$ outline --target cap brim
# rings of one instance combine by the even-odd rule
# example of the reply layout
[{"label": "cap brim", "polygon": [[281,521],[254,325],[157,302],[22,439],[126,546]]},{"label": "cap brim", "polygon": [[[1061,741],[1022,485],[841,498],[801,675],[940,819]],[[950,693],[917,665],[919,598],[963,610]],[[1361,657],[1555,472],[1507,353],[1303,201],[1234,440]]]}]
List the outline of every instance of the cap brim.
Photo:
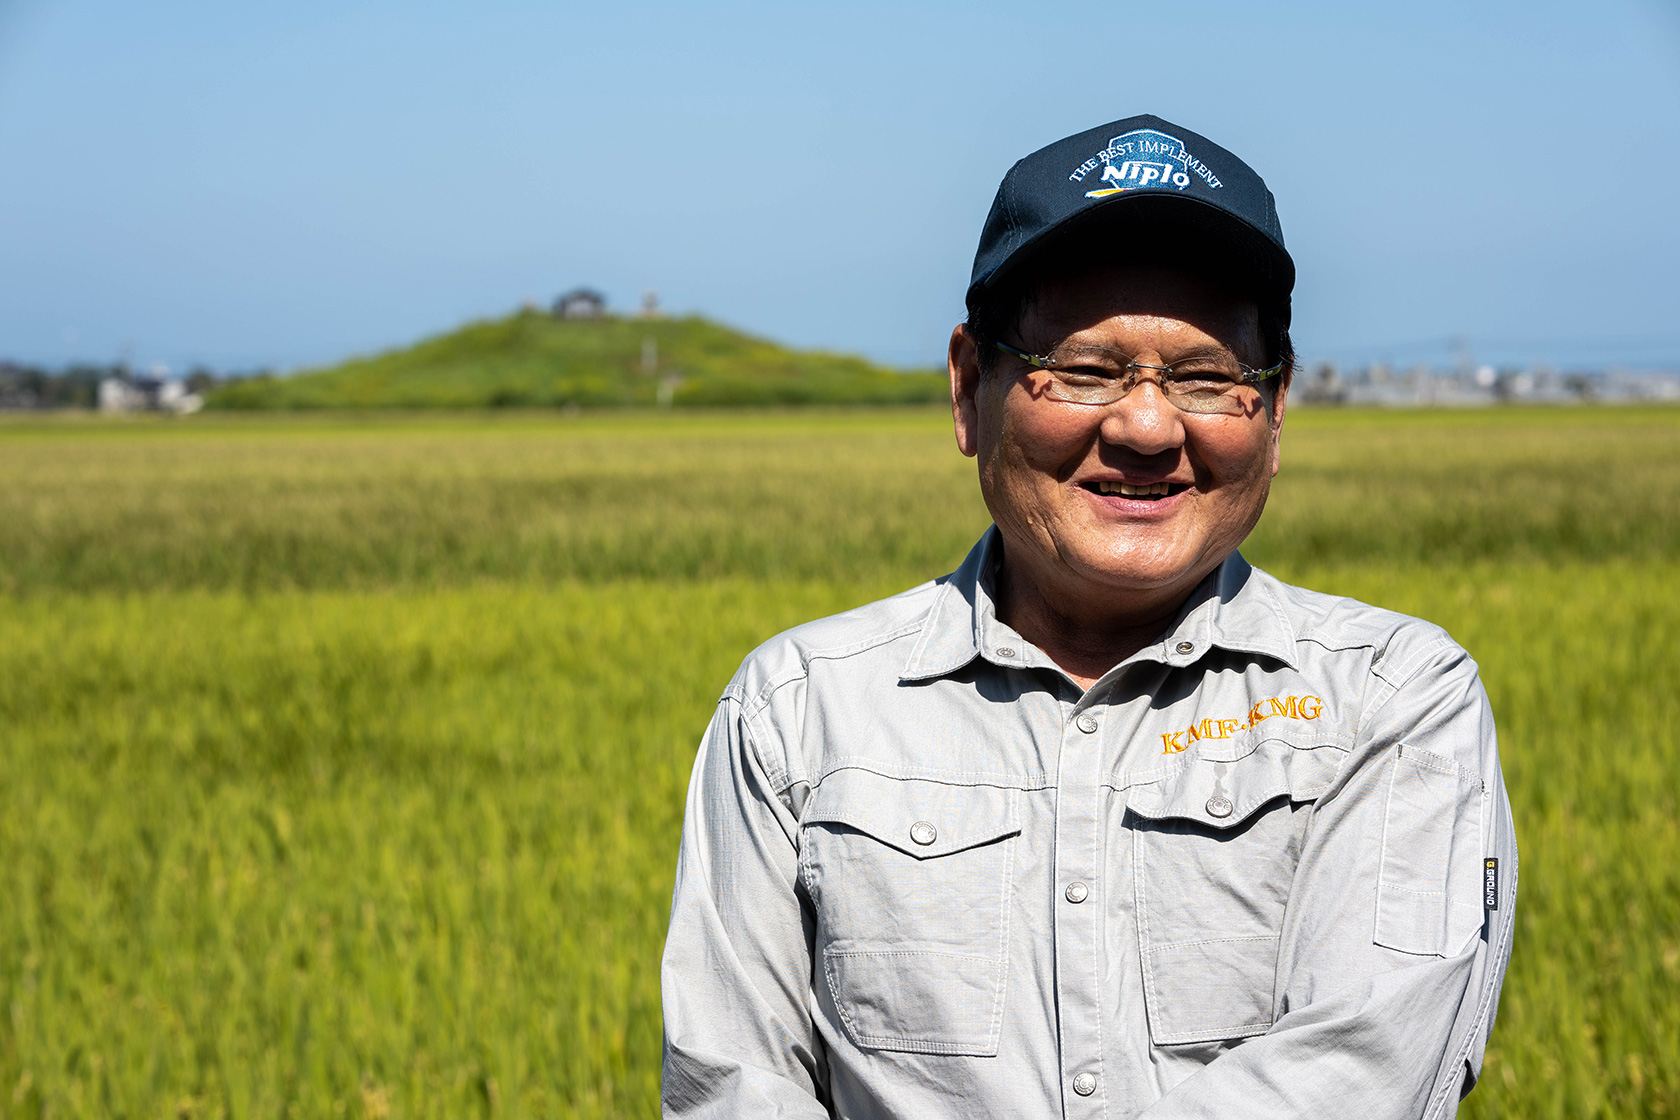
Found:
[{"label": "cap brim", "polygon": [[1287,312],[1296,272],[1291,257],[1260,230],[1217,206],[1186,194],[1142,190],[1125,192],[1083,210],[1023,243],[996,269],[971,286],[967,299],[971,307],[979,296],[1019,277],[1036,262],[1049,258],[1143,264],[1170,264],[1189,256],[1196,264],[1262,303]]}]

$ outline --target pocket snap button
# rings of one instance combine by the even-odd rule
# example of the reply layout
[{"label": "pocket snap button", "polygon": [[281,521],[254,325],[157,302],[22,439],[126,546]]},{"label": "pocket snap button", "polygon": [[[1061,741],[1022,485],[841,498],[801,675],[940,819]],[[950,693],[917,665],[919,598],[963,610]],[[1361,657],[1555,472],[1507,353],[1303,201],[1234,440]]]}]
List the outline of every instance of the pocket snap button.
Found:
[{"label": "pocket snap button", "polygon": [[1082,903],[1088,896],[1088,887],[1082,882],[1073,882],[1067,886],[1064,893],[1066,898],[1070,903],[1077,904]]},{"label": "pocket snap button", "polygon": [[1075,1076],[1073,1080],[1073,1086],[1075,1093],[1081,1096],[1088,1096],[1095,1092],[1097,1081],[1095,1075],[1088,1072],[1084,1072]]},{"label": "pocket snap button", "polygon": [[1187,641],[1177,643],[1176,650],[1179,654],[1188,655],[1194,651],[1194,643]]},{"label": "pocket snap button", "polygon": [[1230,816],[1234,809],[1234,803],[1226,797],[1216,795],[1208,800],[1205,807],[1209,815],[1222,819]]},{"label": "pocket snap button", "polygon": [[910,829],[910,836],[913,842],[919,845],[924,846],[933,844],[937,838],[937,830],[931,822],[919,821],[913,824]]}]

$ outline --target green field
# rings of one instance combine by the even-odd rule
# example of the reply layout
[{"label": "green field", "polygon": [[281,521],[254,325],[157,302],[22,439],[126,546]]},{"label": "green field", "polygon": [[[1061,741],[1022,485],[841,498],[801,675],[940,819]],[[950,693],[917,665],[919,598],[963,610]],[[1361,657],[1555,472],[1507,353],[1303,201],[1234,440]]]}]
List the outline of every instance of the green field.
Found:
[{"label": "green field", "polygon": [[[683,793],[695,744],[719,691],[744,653],[778,629],[918,582],[952,568],[987,522],[972,477],[938,411],[560,415],[509,411],[471,415],[200,416],[187,421],[0,420],[0,1116],[647,1116],[656,1113],[659,1036],[657,976]],[[1284,473],[1246,555],[1281,576],[1425,616],[1446,625],[1479,659],[1495,710],[1524,861],[1517,945],[1481,1087],[1462,1111],[1477,1118],[1680,1116],[1680,412],[1585,409],[1433,413],[1297,412],[1286,429]]]}]

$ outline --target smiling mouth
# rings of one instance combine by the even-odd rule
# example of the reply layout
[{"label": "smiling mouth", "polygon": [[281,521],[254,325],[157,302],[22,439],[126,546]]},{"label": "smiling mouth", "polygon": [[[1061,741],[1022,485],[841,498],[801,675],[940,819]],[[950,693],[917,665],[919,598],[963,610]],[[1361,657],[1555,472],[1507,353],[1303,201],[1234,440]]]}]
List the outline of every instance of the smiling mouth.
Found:
[{"label": "smiling mouth", "polygon": [[1147,484],[1133,484],[1116,481],[1100,480],[1081,484],[1086,489],[1096,494],[1122,496],[1135,499],[1151,501],[1178,494],[1190,488],[1188,484],[1163,482]]}]

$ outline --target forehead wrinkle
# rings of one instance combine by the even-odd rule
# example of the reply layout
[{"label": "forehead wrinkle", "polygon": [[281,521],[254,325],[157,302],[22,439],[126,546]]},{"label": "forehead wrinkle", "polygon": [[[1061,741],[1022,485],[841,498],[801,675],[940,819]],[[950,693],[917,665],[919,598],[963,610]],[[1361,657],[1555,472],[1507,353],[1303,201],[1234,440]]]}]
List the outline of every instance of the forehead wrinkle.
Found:
[{"label": "forehead wrinkle", "polygon": [[[1056,349],[1065,346],[1102,349],[1129,357],[1144,353],[1151,353],[1164,359],[1169,355],[1188,356],[1231,349],[1228,344],[1191,323],[1164,316],[1152,315],[1116,316],[1073,332],[1055,343]],[[1124,345],[1117,345],[1116,333],[1124,335]]]},{"label": "forehead wrinkle", "polygon": [[1258,308],[1250,298],[1238,296],[1203,278],[1173,269],[1130,265],[1101,265],[1042,277],[1022,314],[1023,333],[1055,336],[1026,340],[1047,347],[1071,342],[1125,351],[1141,347],[1114,347],[1114,334],[1141,334],[1157,345],[1173,332],[1187,330],[1200,338],[1190,345],[1205,347],[1208,343],[1234,351],[1241,357],[1257,356],[1259,345]]}]

